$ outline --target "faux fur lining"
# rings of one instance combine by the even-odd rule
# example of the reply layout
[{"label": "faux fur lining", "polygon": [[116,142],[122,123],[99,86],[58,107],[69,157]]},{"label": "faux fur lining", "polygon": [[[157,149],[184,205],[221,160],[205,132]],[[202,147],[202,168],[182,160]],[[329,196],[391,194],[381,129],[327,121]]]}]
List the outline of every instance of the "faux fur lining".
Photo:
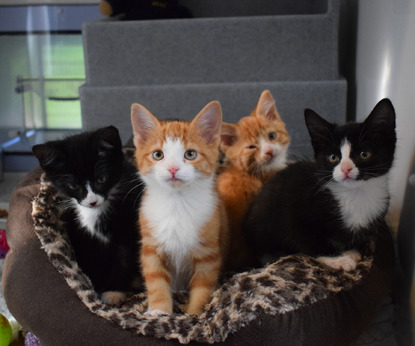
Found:
[{"label": "faux fur lining", "polygon": [[194,341],[210,343],[223,341],[232,333],[236,332],[263,314],[276,316],[305,307],[343,291],[349,290],[360,281],[363,276],[369,272],[373,261],[372,257],[365,257],[354,271],[348,272],[331,269],[312,258],[304,255],[288,256],[264,268],[234,275],[228,279],[214,292],[212,300],[205,308],[200,316],[186,315],[181,312],[181,306],[186,302],[186,293],[178,293],[174,295],[174,315],[152,316],[144,314],[147,304],[145,293],[132,294],[126,302],[119,307],[105,305],[95,293],[89,280],[80,269],[76,262],[65,231],[65,225],[59,218],[59,203],[62,199],[51,184],[45,182],[42,177],[39,194],[33,201],[33,209],[32,213],[36,233],[50,261],[91,312],[117,324],[123,329],[134,330],[137,334],[169,339],[176,339],[181,343],[188,343]]}]

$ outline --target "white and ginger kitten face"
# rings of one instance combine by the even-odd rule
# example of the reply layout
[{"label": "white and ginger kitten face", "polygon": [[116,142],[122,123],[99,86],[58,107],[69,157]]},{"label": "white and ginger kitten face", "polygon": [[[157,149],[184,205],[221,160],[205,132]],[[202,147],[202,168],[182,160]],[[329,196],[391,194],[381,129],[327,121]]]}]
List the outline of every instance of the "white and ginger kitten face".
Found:
[{"label": "white and ginger kitten face", "polygon": [[232,124],[224,123],[222,127],[222,139],[221,148],[226,155],[227,160],[240,170],[247,172],[253,175],[269,174],[285,167],[286,163],[287,150],[290,142],[290,138],[284,124],[277,110],[274,99],[269,91],[265,90],[261,95],[257,105],[251,115],[243,118],[236,124]]},{"label": "white and ginger kitten face", "polygon": [[222,118],[221,108],[219,102],[211,102],[198,114],[192,122],[178,121],[159,121],[145,108],[138,104],[133,104],[131,116],[134,135],[134,143],[136,147],[136,160],[141,176],[148,186],[156,184],[161,187],[175,189],[185,187],[204,180],[213,178],[216,170]]}]

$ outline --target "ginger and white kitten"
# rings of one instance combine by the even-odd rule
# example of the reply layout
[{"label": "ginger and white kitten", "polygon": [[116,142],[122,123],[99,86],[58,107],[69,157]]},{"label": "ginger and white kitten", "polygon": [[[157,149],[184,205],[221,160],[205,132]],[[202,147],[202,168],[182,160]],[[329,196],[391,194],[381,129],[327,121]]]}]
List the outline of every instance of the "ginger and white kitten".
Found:
[{"label": "ginger and white kitten", "polygon": [[217,178],[218,190],[225,206],[229,223],[230,235],[230,251],[233,255],[228,257],[226,269],[239,271],[250,265],[252,261],[249,252],[245,247],[241,231],[241,224],[246,211],[252,199],[260,190],[265,182],[274,174],[286,166],[287,156],[287,150],[290,142],[290,138],[283,122],[277,110],[274,99],[269,91],[265,90],[261,94],[256,107],[249,116],[244,117],[236,124],[222,123],[222,138],[221,149],[226,155],[226,167]]},{"label": "ginger and white kitten", "polygon": [[221,108],[219,102],[210,102],[191,122],[179,121],[158,121],[143,105],[133,104],[131,115],[136,151],[136,162],[146,187],[139,213],[139,223],[141,231],[142,243],[140,257],[142,272],[145,281],[148,297],[148,312],[152,314],[173,313],[172,290],[190,290],[190,296],[186,314],[199,314],[211,298],[211,294],[217,284],[226,245],[226,219],[221,202],[216,191],[215,181],[218,157],[222,116]]},{"label": "ginger and white kitten", "polygon": [[391,102],[387,99],[383,99],[376,106],[364,122],[347,124],[339,126],[328,122],[311,110],[305,110],[305,119],[315,154],[315,161],[304,160],[289,164],[287,168],[277,173],[264,187],[252,202],[244,221],[244,232],[247,238],[247,243],[253,250],[260,266],[283,255],[302,253],[314,256],[324,263],[334,268],[348,271],[354,269],[368,245],[368,240],[378,225],[385,222],[384,218],[389,205],[388,174],[393,162],[396,143],[395,122],[395,112]]}]

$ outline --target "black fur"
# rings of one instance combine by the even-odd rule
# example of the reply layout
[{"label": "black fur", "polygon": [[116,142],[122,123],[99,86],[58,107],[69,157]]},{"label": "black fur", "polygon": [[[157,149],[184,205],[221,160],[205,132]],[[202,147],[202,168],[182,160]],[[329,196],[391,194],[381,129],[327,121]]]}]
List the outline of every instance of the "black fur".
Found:
[{"label": "black fur", "polygon": [[[33,147],[33,151],[46,175],[46,179],[52,182],[59,191],[68,198],[62,206],[65,210],[63,217],[67,224],[68,234],[78,263],[82,269],[89,277],[96,291],[100,293],[107,291],[127,291],[131,289],[133,281],[138,277],[139,269],[138,261],[139,231],[137,224],[139,203],[142,190],[142,184],[137,174],[137,169],[124,158],[121,142],[118,131],[115,127],[110,126],[91,132],[86,132],[72,136],[62,140],[53,141]],[[105,210],[99,214],[94,232],[108,239],[108,243],[99,238],[94,236],[83,227],[79,221],[76,204],[82,201],[87,195],[86,185],[89,181],[92,191],[104,197],[107,204]]]},{"label": "black fur", "polygon": [[[243,228],[247,244],[255,253],[259,266],[282,256],[297,253],[303,253],[313,256],[336,255],[353,248],[362,249],[370,230],[360,230],[351,232],[342,220],[340,213],[340,206],[327,185],[332,179],[332,172],[337,163],[330,163],[328,156],[334,154],[341,157],[340,147],[345,137],[353,145],[350,157],[358,168],[360,173],[356,180],[366,180],[386,174],[392,166],[396,142],[395,125],[395,114],[391,101],[384,99],[378,103],[366,120],[361,123],[351,123],[341,126],[329,123],[311,110],[305,110],[305,117],[315,154],[315,161],[301,161],[289,164],[287,168],[277,173],[263,188],[253,201],[246,215]],[[370,151],[372,154],[369,160],[360,160],[360,152]],[[383,221],[386,209],[377,216],[372,225]]]}]

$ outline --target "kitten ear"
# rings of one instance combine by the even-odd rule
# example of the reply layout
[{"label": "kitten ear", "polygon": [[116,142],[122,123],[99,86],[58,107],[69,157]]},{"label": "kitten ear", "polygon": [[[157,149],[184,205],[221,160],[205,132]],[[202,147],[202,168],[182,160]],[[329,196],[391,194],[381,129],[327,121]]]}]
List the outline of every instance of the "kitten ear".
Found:
[{"label": "kitten ear", "polygon": [[227,147],[231,146],[236,142],[238,138],[237,131],[237,125],[223,122],[221,128],[221,145],[226,148]]},{"label": "kitten ear", "polygon": [[158,128],[160,124],[156,117],[142,105],[135,103],[131,105],[131,118],[134,137],[134,144],[139,143],[143,143],[147,140],[151,133]]},{"label": "kitten ear", "polygon": [[264,90],[261,94],[257,105],[253,113],[256,116],[263,116],[272,121],[281,120],[281,118],[277,110],[275,103],[275,101],[272,95],[269,90]]},{"label": "kitten ear", "polygon": [[372,130],[376,129],[388,131],[394,131],[396,124],[396,117],[394,108],[390,100],[385,98],[379,101],[370,114],[364,122],[366,128],[366,126]]},{"label": "kitten ear", "polygon": [[190,130],[196,130],[206,141],[210,145],[215,143],[219,144],[221,128],[222,120],[222,112],[220,104],[218,101],[212,101],[203,108],[191,123]]},{"label": "kitten ear", "polygon": [[54,161],[57,157],[57,150],[49,144],[39,144],[32,147],[32,151],[38,160],[40,165],[43,169],[48,169],[46,168],[53,166]]},{"label": "kitten ear", "polygon": [[324,119],[311,109],[305,109],[304,113],[306,125],[312,141],[313,147],[317,144],[323,141],[326,142],[330,137],[335,125],[330,123]]},{"label": "kitten ear", "polygon": [[115,150],[121,151],[122,146],[121,140],[118,129],[113,126],[108,126],[97,131],[98,147],[98,152],[99,156],[105,156],[106,153]]}]

